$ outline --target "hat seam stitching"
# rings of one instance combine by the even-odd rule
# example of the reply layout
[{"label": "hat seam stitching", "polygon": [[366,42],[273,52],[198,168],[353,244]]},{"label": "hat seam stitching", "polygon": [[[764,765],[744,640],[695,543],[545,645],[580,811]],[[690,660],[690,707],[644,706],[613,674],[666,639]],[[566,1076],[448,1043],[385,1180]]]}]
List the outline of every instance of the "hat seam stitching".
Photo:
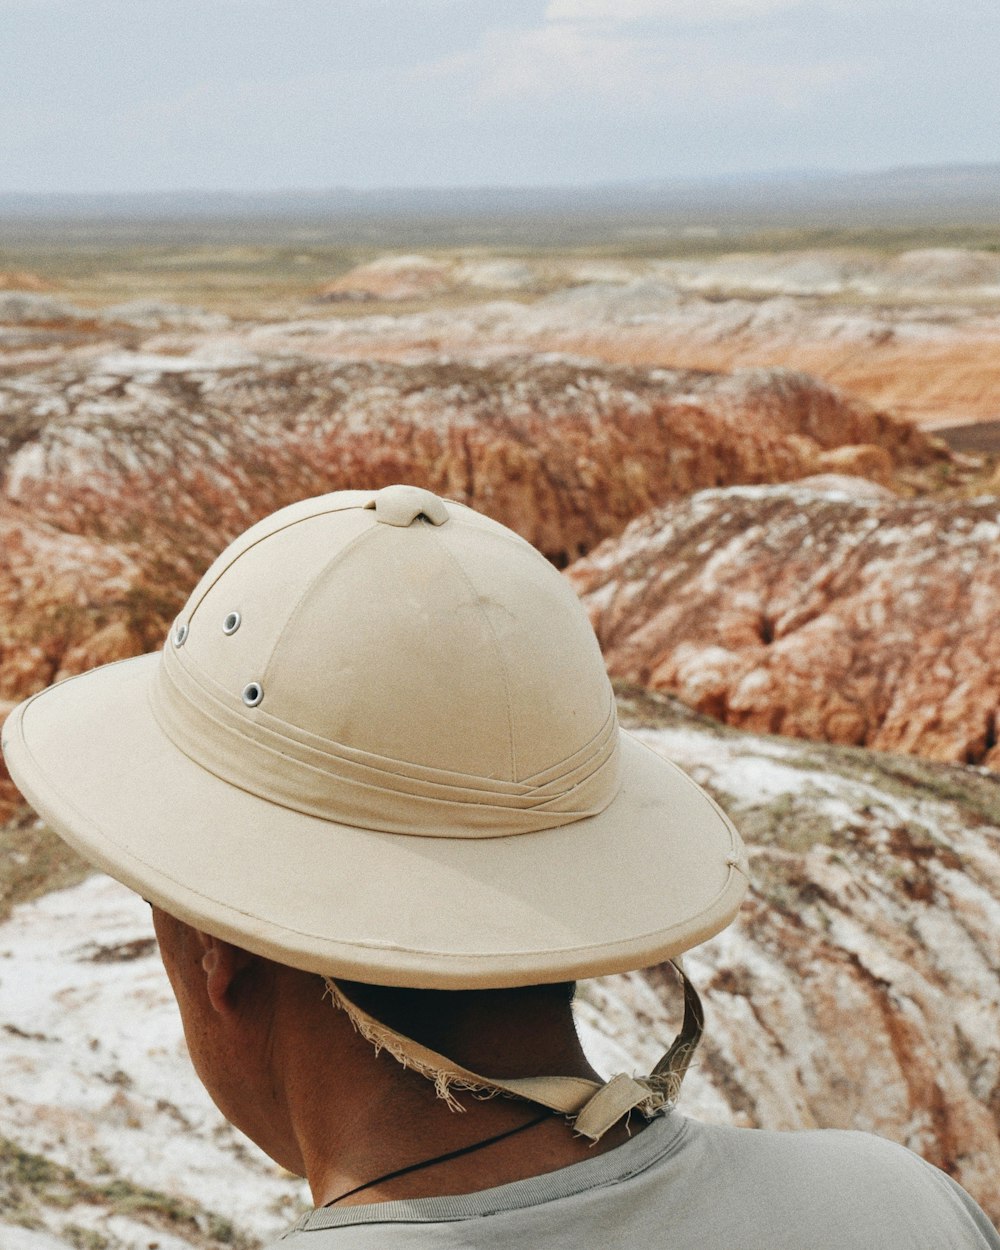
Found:
[{"label": "hat seam stitching", "polygon": [[480,595],[466,571],[455,555],[447,546],[443,539],[439,538],[439,544],[447,558],[454,566],[473,598],[474,605],[489,631],[503,684],[506,706],[510,768],[512,782],[518,782],[517,754],[515,742],[513,708],[509,676],[505,660],[495,628],[482,604]]},{"label": "hat seam stitching", "polygon": [[[328,516],[355,510],[362,510],[363,504],[348,504],[340,507],[330,507],[301,516],[275,528],[268,530],[243,549],[232,559],[222,567],[196,598],[193,593],[189,601],[185,615],[189,620],[200,607],[208,594],[229,571],[245,556],[267,540],[296,526],[321,516]],[[263,518],[259,524],[263,524],[269,518]]]},{"label": "hat seam stitching", "polygon": [[263,666],[261,680],[266,691],[271,675],[276,652],[283,638],[290,632],[302,613],[306,599],[321,580],[367,538],[371,537],[375,531],[373,525],[353,537],[327,560],[302,589],[294,604],[283,620],[279,631],[273,642],[270,653]]},{"label": "hat seam stitching", "polygon": [[[491,537],[522,553],[529,553],[545,566],[551,568],[553,564],[534,545],[520,535],[514,532],[505,533],[502,529],[496,530],[489,528],[486,532],[490,533]],[[481,517],[486,514],[478,513],[473,509],[468,508],[476,517]]]}]

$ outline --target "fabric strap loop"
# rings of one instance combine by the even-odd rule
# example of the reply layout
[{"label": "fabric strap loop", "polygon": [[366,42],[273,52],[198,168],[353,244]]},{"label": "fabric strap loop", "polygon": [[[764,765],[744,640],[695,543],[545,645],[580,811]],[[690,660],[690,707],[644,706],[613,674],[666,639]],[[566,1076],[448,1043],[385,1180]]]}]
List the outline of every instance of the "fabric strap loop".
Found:
[{"label": "fabric strap loop", "polygon": [[435,1083],[437,1093],[456,1111],[464,1110],[453,1092],[465,1090],[484,1096],[505,1095],[533,1102],[571,1118],[575,1132],[596,1142],[615,1124],[636,1109],[648,1119],[675,1102],[703,1031],[705,1017],[699,996],[677,959],[670,963],[684,987],[684,1014],[682,1026],[675,1040],[648,1077],[635,1078],[622,1073],[603,1083],[584,1078],[554,1075],[503,1080],[479,1075],[389,1027],[359,1007],[334,979],[326,979],[326,989],[335,1005],[343,1010],[359,1033],[378,1049],[386,1049],[402,1066],[414,1069]]}]

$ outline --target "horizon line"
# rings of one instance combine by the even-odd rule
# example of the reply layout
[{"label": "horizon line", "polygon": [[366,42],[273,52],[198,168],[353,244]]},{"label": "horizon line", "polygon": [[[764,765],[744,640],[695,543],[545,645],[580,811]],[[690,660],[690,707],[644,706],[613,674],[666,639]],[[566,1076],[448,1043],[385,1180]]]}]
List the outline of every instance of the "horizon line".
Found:
[{"label": "horizon line", "polygon": [[995,161],[970,161],[909,163],[850,169],[839,167],[792,167],[682,175],[649,176],[601,181],[580,181],[553,183],[505,183],[469,182],[417,184],[409,183],[383,183],[364,186],[341,183],[256,188],[218,187],[133,188],[74,190],[0,189],[0,201],[12,199],[91,199],[196,197],[263,197],[344,195],[362,198],[373,195],[481,193],[540,193],[607,192],[626,189],[665,189],[703,186],[707,184],[760,183],[803,180],[812,181],[827,179],[850,180],[890,175],[1000,172],[999,159]]}]

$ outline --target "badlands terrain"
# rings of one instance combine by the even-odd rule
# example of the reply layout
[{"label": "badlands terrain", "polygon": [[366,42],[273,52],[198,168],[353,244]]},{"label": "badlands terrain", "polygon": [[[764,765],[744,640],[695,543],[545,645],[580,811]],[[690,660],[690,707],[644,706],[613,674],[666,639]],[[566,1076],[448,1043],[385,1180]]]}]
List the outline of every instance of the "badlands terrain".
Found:
[{"label": "badlands terrain", "polygon": [[405,300],[491,286],[516,294],[537,293],[529,311],[495,303],[489,308],[398,318],[391,334],[364,322],[341,327],[340,349],[368,353],[372,329],[380,341],[378,354],[411,350],[415,342],[432,342],[439,351],[463,351],[474,341],[493,350],[571,351],[613,362],[721,370],[772,365],[807,371],[875,404],[932,427],[995,420],[1000,367],[996,347],[1000,324],[1000,254],[995,252],[921,247],[888,257],[863,250],[735,254],[711,259],[568,265],[561,271],[541,265],[434,261],[424,257],[396,258],[359,268],[324,288],[330,300]]},{"label": "badlands terrain", "polygon": [[[806,247],[674,255],[452,252],[324,257],[306,247],[281,258],[261,246],[95,258],[0,257],[0,720],[14,703],[54,679],[158,646],[192,583],[221,545],[256,518],[306,493],[408,480],[478,507],[522,532],[571,578],[593,616],[627,725],[706,784],[747,833],[756,883],[738,926],[688,958],[709,1007],[709,1032],[680,1104],[686,1112],[740,1125],[861,1127],[896,1138],[953,1173],[1000,1219],[1000,768],[995,621],[1000,605],[1000,483],[993,448],[999,403],[1000,253],[928,240],[900,249]],[[302,1189],[223,1125],[190,1075],[144,909],[125,891],[88,871],[31,815],[0,771],[0,1246],[13,1250],[252,1247],[284,1226],[305,1201]],[[605,1071],[648,1069],[676,1028],[676,993],[662,969],[583,986],[578,1016],[588,1046]]]}]

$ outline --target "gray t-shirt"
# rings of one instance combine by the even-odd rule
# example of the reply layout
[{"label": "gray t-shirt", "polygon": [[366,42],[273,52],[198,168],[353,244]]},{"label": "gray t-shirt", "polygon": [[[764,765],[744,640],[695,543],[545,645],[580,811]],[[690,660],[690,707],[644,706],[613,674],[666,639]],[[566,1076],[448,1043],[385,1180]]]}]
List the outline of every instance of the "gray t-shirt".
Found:
[{"label": "gray t-shirt", "polygon": [[902,1147],[867,1134],[832,1130],[783,1133],[705,1125],[674,1112],[660,1117],[622,1146],[555,1172],[467,1195],[314,1210],[305,1216],[276,1244],[283,1250],[358,1250],[469,1248],[553,1247],[557,1250],[881,1250],[1000,1250],[1000,1237],[973,1200],[949,1177]]}]

